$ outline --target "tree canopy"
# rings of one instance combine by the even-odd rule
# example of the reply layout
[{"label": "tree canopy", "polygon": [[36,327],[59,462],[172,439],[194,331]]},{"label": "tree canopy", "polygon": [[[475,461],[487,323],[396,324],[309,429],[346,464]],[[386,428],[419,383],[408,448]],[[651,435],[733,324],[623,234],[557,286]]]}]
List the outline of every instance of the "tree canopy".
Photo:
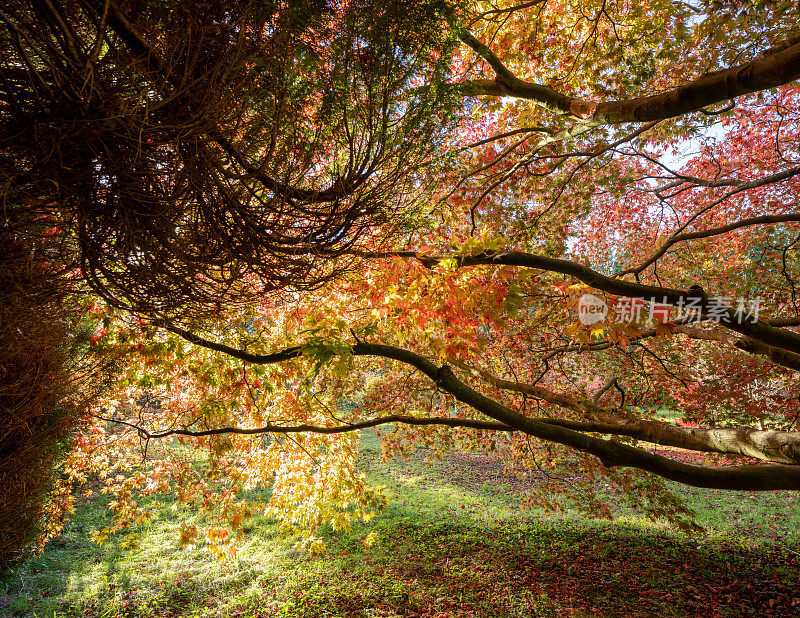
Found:
[{"label": "tree canopy", "polygon": [[[551,0],[482,2],[191,2],[18,0],[1,9],[0,150],[5,232],[24,246],[43,246],[64,290],[94,330],[86,352],[116,366],[116,377],[82,427],[52,502],[56,518],[68,510],[76,486],[92,472],[106,477],[118,528],[147,517],[136,496],[171,489],[220,524],[183,532],[183,542],[204,542],[215,551],[232,551],[243,521],[259,508],[304,531],[306,546],[318,549],[317,527],[368,517],[385,501],[379,488],[367,488],[355,465],[359,430],[382,426],[385,453],[458,447],[501,452],[516,469],[544,471],[550,480],[532,501],[547,504],[553,492],[577,492],[590,512],[608,514],[588,484],[558,473],[565,468],[615,484],[649,513],[691,529],[691,515],[663,479],[701,487],[751,490],[800,489],[798,244],[800,31],[794,2],[627,2]],[[254,505],[245,492],[270,486],[268,502]],[[704,454],[686,462],[684,451]]]}]

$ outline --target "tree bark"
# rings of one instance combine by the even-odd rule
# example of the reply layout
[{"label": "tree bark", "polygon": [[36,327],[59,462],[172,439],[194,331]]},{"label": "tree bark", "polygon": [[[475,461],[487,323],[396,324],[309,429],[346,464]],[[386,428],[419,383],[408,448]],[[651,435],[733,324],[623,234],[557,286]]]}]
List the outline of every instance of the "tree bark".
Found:
[{"label": "tree bark", "polygon": [[749,427],[725,428],[683,427],[662,421],[637,419],[631,420],[623,417],[624,411],[603,408],[593,403],[551,391],[543,387],[500,378],[484,371],[457,364],[461,368],[490,384],[502,389],[523,393],[575,412],[593,420],[589,422],[577,420],[543,419],[546,423],[578,431],[625,436],[650,443],[696,451],[745,456],[775,463],[800,464],[800,433],[774,430],[760,430]]},{"label": "tree bark", "polygon": [[780,86],[800,78],[800,42],[796,41],[785,48],[735,67],[703,75],[684,85],[654,95],[610,102],[594,102],[571,97],[548,87],[522,80],[513,75],[485,46],[473,39],[462,37],[463,41],[489,62],[497,77],[493,80],[475,80],[453,84],[449,87],[464,96],[514,97],[529,100],[541,107],[576,117],[592,125],[598,125],[658,121],[698,111],[706,107],[747,94]]}]

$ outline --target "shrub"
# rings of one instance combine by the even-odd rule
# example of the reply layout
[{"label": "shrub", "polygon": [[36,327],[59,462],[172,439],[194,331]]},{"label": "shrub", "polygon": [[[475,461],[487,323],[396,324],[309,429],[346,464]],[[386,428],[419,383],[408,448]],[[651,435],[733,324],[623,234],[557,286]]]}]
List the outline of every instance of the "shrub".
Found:
[{"label": "shrub", "polygon": [[42,539],[46,524],[48,496],[58,475],[57,466],[69,445],[85,409],[87,393],[80,389],[75,340],[71,335],[78,309],[68,293],[69,280],[57,271],[57,267],[37,250],[36,242],[0,227],[0,489],[0,567],[7,566],[19,560]]}]

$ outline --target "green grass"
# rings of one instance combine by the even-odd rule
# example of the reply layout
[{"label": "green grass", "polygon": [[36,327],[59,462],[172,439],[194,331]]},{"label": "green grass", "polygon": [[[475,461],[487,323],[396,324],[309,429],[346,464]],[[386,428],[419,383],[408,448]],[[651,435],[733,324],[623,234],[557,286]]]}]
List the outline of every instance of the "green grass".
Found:
[{"label": "green grass", "polygon": [[[750,493],[684,490],[707,532],[689,539],[630,510],[612,521],[593,521],[569,511],[556,515],[520,510],[522,484],[513,477],[503,476],[497,464],[488,459],[453,455],[426,464],[422,456],[379,462],[379,443],[373,434],[362,435],[362,465],[372,482],[386,485],[392,503],[370,525],[357,525],[347,533],[327,533],[328,553],[315,559],[291,551],[293,540],[281,537],[277,523],[258,517],[248,524],[249,534],[236,559],[220,562],[196,549],[178,546],[176,539],[180,523],[192,523],[198,515],[166,498],[149,506],[158,516],[139,531],[139,549],[122,550],[126,537],[119,534],[101,548],[88,541],[88,531],[102,525],[106,515],[102,498],[82,504],[62,537],[50,543],[42,555],[15,568],[0,579],[0,614],[56,617],[79,616],[277,616],[317,618],[327,616],[509,617],[516,616],[763,616],[800,614],[800,498],[790,492]],[[381,543],[367,550],[362,541],[371,530],[378,533]]]},{"label": "green grass", "polygon": [[660,407],[662,408],[652,408],[656,416],[659,420],[675,420],[683,417],[683,412],[676,408]]}]

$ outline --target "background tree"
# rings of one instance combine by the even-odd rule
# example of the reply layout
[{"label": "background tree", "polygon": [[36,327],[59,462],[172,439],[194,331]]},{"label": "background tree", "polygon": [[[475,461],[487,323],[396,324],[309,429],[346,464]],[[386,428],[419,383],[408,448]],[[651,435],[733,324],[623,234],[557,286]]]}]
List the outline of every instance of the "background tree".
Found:
[{"label": "background tree", "polygon": [[89,341],[81,311],[76,310],[55,264],[49,258],[47,245],[25,243],[7,226],[0,228],[0,384],[0,479],[3,487],[0,511],[0,564],[6,565],[20,560],[46,536],[60,531],[69,502],[68,494],[59,495],[60,465],[97,393],[113,374],[113,368],[106,359],[96,364],[86,353]]},{"label": "background tree", "polygon": [[[796,371],[800,366],[800,339],[795,295],[798,96],[800,47],[791,2],[721,4],[528,2],[466,5],[341,3],[258,5],[219,3],[200,13],[175,5],[94,4],[87,0],[68,12],[61,4],[38,2],[3,13],[6,28],[4,89],[8,191],[11,213],[55,213],[66,254],[104,302],[94,309],[106,323],[93,340],[95,353],[128,359],[128,371],[97,411],[98,422],[70,457],[74,476],[112,466],[130,473],[111,484],[118,527],[144,517],[131,492],[173,489],[220,521],[204,537],[212,548],[232,550],[235,532],[253,509],[241,493],[260,484],[273,488],[266,510],[308,531],[305,543],[316,548],[315,527],[370,515],[383,498],[364,486],[354,467],[358,429],[393,423],[386,452],[422,445],[502,450],[514,463],[550,470],[566,464],[614,482],[651,513],[690,527],[687,511],[657,478],[706,487],[758,490],[799,488]],[[167,450],[141,457],[154,438],[209,450],[205,474]],[[578,323],[576,302],[589,291],[612,307],[604,324]],[[639,443],[671,446],[745,460],[684,463]],[[550,490],[582,491],[589,509],[606,513],[587,487],[561,487],[556,476]],[[51,104],[64,91],[80,103],[83,116]],[[659,406],[679,406],[684,424],[667,422],[656,413]],[[71,138],[63,125],[100,132],[101,138]],[[34,140],[57,127],[48,149]],[[185,530],[183,541],[198,541],[198,530]]]}]

